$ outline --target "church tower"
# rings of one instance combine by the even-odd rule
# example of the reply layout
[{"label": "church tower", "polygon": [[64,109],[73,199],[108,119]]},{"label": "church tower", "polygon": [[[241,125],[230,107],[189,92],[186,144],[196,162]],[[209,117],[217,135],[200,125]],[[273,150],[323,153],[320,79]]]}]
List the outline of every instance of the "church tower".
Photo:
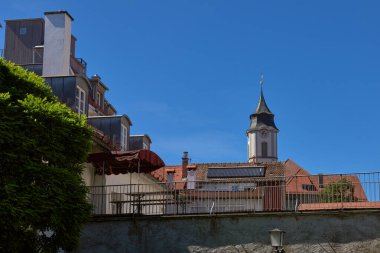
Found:
[{"label": "church tower", "polygon": [[279,131],[275,124],[274,119],[274,115],[269,109],[265,101],[263,93],[263,79],[262,77],[260,82],[261,88],[261,93],[259,101],[255,112],[250,115],[250,126],[246,133],[248,138],[248,162],[260,163],[271,162],[277,161],[278,157],[277,152],[277,134]]}]

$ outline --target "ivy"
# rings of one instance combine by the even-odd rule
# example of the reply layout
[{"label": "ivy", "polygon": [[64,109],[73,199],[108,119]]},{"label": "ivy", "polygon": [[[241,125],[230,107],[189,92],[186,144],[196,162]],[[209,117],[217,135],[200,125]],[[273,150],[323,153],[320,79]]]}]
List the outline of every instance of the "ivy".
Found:
[{"label": "ivy", "polygon": [[86,200],[87,192],[81,177],[82,168],[91,144],[91,130],[87,125],[85,119],[72,111],[66,105],[59,102],[53,94],[51,89],[42,78],[0,58],[0,229],[0,252],[57,252],[59,248],[71,251],[78,245],[81,226],[89,218],[91,207]]}]

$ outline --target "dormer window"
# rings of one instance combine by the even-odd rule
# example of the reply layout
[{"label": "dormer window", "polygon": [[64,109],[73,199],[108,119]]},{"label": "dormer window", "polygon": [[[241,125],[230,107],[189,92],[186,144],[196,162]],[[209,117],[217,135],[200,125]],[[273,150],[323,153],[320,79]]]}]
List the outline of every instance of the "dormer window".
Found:
[{"label": "dormer window", "polygon": [[95,101],[96,99],[96,104],[99,105],[100,105],[100,92],[96,92],[96,97]]},{"label": "dormer window", "polygon": [[195,171],[193,170],[189,170],[188,174],[187,175],[187,189],[193,189],[191,190],[195,189]]},{"label": "dormer window", "polygon": [[128,131],[127,126],[126,128],[123,124],[121,127],[121,150],[125,151],[128,150]]},{"label": "dormer window", "polygon": [[79,114],[86,114],[85,111],[85,103],[86,93],[83,89],[78,86],[76,87],[75,100],[75,111]]},{"label": "dormer window", "polygon": [[174,188],[174,172],[170,171],[171,172],[167,172],[167,178],[166,182],[167,180],[167,185],[170,189]]},{"label": "dormer window", "polygon": [[98,106],[102,109],[104,109],[104,105],[103,96],[98,90],[96,93],[96,96],[95,101]]}]

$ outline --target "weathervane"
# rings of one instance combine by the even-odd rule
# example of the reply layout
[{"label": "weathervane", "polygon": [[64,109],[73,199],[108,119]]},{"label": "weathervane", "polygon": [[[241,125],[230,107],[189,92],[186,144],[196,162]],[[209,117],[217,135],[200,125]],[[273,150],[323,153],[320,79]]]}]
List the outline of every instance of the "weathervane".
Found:
[{"label": "weathervane", "polygon": [[262,72],[261,74],[260,82],[261,88],[262,90],[264,82],[264,77]]}]

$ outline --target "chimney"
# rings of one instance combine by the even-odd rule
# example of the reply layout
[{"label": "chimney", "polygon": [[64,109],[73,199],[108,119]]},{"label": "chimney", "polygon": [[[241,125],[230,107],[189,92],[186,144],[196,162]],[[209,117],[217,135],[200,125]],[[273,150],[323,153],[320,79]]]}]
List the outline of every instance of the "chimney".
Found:
[{"label": "chimney", "polygon": [[91,76],[92,79],[96,79],[100,80],[102,78],[97,74],[95,74]]},{"label": "chimney", "polygon": [[189,159],[188,156],[188,152],[186,151],[183,152],[182,163],[182,179],[188,178],[187,177],[187,168]]},{"label": "chimney", "polygon": [[73,19],[70,14],[66,11],[56,11],[52,12],[45,12],[45,21],[44,44],[43,67],[43,76],[66,76],[70,75],[70,59],[71,37],[72,37],[71,30],[71,23]]}]

